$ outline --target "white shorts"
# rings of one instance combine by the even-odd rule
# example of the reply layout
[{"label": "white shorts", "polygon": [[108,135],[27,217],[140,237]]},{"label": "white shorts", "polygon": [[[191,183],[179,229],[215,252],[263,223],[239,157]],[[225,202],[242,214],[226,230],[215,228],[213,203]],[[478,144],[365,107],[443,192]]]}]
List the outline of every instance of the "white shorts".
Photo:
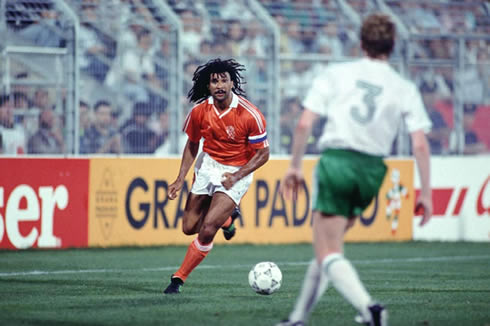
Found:
[{"label": "white shorts", "polygon": [[211,196],[216,192],[221,192],[227,194],[238,206],[241,199],[245,194],[252,182],[253,178],[253,173],[246,176],[234,184],[232,188],[227,191],[221,183],[222,175],[226,172],[234,173],[241,167],[224,165],[214,160],[206,152],[201,152],[197,159],[195,166],[195,179],[191,189],[191,193],[198,195],[206,195]]}]

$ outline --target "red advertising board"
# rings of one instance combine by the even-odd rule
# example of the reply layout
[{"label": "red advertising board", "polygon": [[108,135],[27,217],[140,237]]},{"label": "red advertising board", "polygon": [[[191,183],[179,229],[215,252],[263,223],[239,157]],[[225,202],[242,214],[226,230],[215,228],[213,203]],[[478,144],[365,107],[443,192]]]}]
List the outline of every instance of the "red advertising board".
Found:
[{"label": "red advertising board", "polygon": [[45,159],[7,158],[0,160],[0,248],[14,249],[37,248],[53,248],[86,247],[88,243],[88,186],[89,160],[83,159]]}]

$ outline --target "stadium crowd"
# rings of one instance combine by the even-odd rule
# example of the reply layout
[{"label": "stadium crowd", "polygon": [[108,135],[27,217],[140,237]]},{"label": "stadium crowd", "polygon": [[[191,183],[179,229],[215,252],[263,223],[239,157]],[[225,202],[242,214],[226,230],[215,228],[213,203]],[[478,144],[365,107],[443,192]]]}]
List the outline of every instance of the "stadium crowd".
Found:
[{"label": "stadium crowd", "polygon": [[[260,0],[261,4],[280,28],[281,81],[280,108],[281,152],[289,154],[294,124],[302,109],[299,104],[313,74],[326,62],[361,56],[356,37],[360,18],[384,5],[381,9],[394,14],[413,37],[410,42],[411,60],[407,73],[419,86],[434,126],[429,136],[433,154],[450,154],[456,151],[453,116],[456,88],[461,91],[464,109],[465,154],[488,153],[490,148],[490,64],[490,40],[483,38],[468,37],[460,39],[456,36],[490,35],[490,4],[472,0],[433,1],[369,0],[302,0],[282,1]],[[78,55],[81,77],[81,98],[79,110],[80,153],[143,154],[168,153],[168,101],[171,48],[174,42],[169,36],[169,23],[160,15],[153,0],[68,0],[80,19]],[[167,0],[182,24],[182,39],[184,61],[182,102],[186,112],[191,106],[185,98],[196,67],[212,57],[253,58],[253,80],[248,79],[250,84],[267,83],[267,65],[264,59],[273,49],[272,34],[243,1],[219,0]],[[65,154],[63,100],[55,97],[64,96],[47,87],[14,85],[0,99],[0,151],[5,154]],[[58,13],[51,0],[7,0],[6,15],[10,39],[25,45],[64,47],[66,43],[62,22],[58,18]],[[16,71],[15,80],[29,80],[30,71]],[[307,153],[317,153],[315,147],[317,131],[313,133]],[[463,40],[463,58],[458,58],[459,40]],[[464,69],[456,69],[455,63],[463,59]],[[318,121],[315,130],[321,131],[324,121]],[[405,49],[399,48],[395,54],[398,59]],[[310,59],[310,55],[318,55],[322,60]]]}]

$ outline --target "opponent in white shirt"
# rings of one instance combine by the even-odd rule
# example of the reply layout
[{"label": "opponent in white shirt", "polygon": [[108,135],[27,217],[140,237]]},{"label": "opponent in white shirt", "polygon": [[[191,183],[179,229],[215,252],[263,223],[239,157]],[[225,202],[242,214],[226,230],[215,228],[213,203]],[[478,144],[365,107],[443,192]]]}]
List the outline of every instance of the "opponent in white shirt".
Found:
[{"label": "opponent in white shirt", "polygon": [[373,155],[388,156],[399,126],[400,120],[403,119],[410,133],[419,130],[430,131],[431,123],[424,107],[420,93],[414,83],[401,77],[386,61],[367,57],[352,62],[333,64],[327,67],[315,80],[303,103],[304,107],[311,111],[329,118],[318,144],[320,152],[327,148],[338,148],[349,149]]},{"label": "opponent in white shirt", "polygon": [[288,319],[278,324],[283,326],[292,325],[304,325],[316,303],[330,282],[359,313],[359,321],[368,325],[387,326],[387,309],[372,299],[364,287],[351,263],[343,255],[344,233],[353,225],[356,219],[378,193],[387,170],[382,158],[388,155],[400,124],[404,121],[410,133],[413,151],[419,168],[421,180],[421,193],[417,202],[424,210],[421,226],[429,221],[432,210],[429,161],[431,152],[425,135],[431,126],[419,93],[414,84],[404,79],[389,66],[388,59],[395,44],[395,26],[386,15],[374,14],[367,17],[361,28],[361,46],[367,57],[350,63],[332,64],[316,78],[304,101],[304,110],[298,123],[293,141],[291,165],[281,183],[280,191],[287,198],[297,198],[297,192],[303,187],[304,179],[301,167],[302,159],[313,124],[321,115],[328,118],[323,134],[318,142],[322,153],[316,166],[313,181],[312,203],[313,217],[313,244],[315,255],[307,270],[302,289],[295,306]]}]

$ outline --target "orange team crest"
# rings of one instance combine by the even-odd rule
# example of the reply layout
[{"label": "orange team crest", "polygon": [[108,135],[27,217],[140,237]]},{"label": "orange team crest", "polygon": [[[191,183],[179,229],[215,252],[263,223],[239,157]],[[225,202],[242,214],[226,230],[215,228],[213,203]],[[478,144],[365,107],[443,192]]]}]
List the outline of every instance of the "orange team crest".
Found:
[{"label": "orange team crest", "polygon": [[229,138],[233,140],[235,140],[235,128],[232,126],[226,126],[226,132]]}]

